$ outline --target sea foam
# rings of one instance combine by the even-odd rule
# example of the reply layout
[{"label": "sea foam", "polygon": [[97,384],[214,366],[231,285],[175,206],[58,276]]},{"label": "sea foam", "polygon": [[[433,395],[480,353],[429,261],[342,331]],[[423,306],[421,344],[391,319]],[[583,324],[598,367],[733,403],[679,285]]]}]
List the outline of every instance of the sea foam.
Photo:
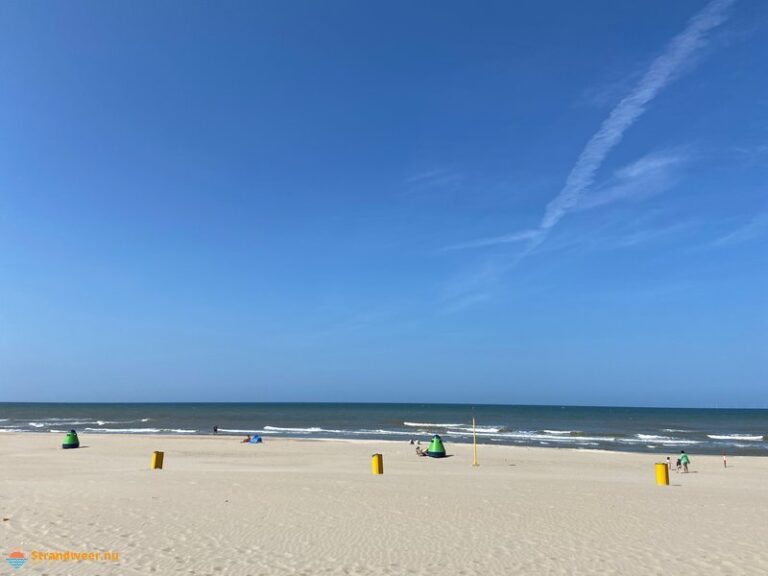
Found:
[{"label": "sea foam", "polygon": [[761,435],[731,434],[729,435],[707,435],[709,439],[722,440],[751,441],[762,441],[765,437]]},{"label": "sea foam", "polygon": [[108,433],[146,434],[161,433],[196,434],[198,430],[169,428],[90,428],[86,427],[85,431],[93,432]]},{"label": "sea foam", "polygon": [[429,423],[411,422],[405,421],[402,425],[409,427],[435,428],[458,428],[463,427],[468,425],[461,423]]}]

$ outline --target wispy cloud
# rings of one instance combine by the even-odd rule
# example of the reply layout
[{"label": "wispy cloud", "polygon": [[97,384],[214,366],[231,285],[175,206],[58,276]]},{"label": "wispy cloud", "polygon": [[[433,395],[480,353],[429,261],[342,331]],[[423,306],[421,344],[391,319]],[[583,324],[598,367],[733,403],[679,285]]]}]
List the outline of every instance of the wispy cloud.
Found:
[{"label": "wispy cloud", "polygon": [[456,312],[490,298],[492,293],[496,290],[498,282],[504,271],[509,267],[505,259],[494,257],[484,258],[480,267],[464,272],[445,285],[439,298],[442,312],[447,313]]},{"label": "wispy cloud", "polygon": [[[671,81],[691,62],[697,51],[704,46],[707,34],[726,20],[729,8],[736,0],[713,0],[689,21],[685,29],[673,39],[664,51],[656,58],[631,91],[616,105],[597,131],[587,143],[569,174],[561,191],[547,206],[543,217],[534,235],[529,240],[529,245],[525,253],[529,253],[544,240],[549,232],[570,212],[578,206],[584,194],[594,182],[596,174],[607,156],[621,141],[625,133],[643,114],[648,106]],[[513,234],[489,238],[465,243],[466,247],[491,245],[508,241]]]},{"label": "wispy cloud", "polygon": [[652,64],[632,91],[614,109],[586,145],[570,173],[560,194],[548,205],[539,227],[543,233],[554,227],[578,202],[582,194],[593,182],[596,173],[611,150],[619,144],[625,133],[644,113],[647,106],[676,76],[698,49],[703,46],[706,33],[721,24],[726,18],[728,9],[736,0],[714,0],[699,13],[691,19],[686,29],[674,39],[667,48]]},{"label": "wispy cloud", "polygon": [[593,192],[583,195],[575,209],[580,210],[587,210],[626,200],[643,200],[668,190],[678,181],[681,167],[690,159],[688,154],[680,150],[674,151],[665,150],[649,154],[615,171],[609,179],[597,187]]},{"label": "wispy cloud", "polygon": [[491,294],[487,291],[479,291],[477,292],[470,292],[460,295],[455,298],[446,301],[440,312],[444,314],[449,314],[458,312],[476,305],[491,298]]},{"label": "wispy cloud", "polygon": [[[597,226],[593,225],[577,231],[569,228],[564,228],[554,233],[549,242],[536,249],[543,253],[558,253],[569,252],[573,254],[592,252],[604,253],[616,250],[641,250],[650,246],[678,246],[680,238],[693,235],[701,224],[698,220],[689,219],[666,223],[667,210],[655,210],[627,220],[614,215]],[[478,305],[499,295],[502,288],[509,289],[509,283],[502,284],[501,279],[514,268],[521,258],[520,254],[498,252],[485,256],[477,268],[467,270],[445,285],[439,299],[442,313],[455,313]],[[517,275],[515,285],[526,284],[529,275]]]},{"label": "wispy cloud", "polygon": [[413,195],[442,192],[452,192],[458,189],[462,186],[464,179],[464,174],[458,171],[441,168],[434,168],[436,169],[426,170],[413,174],[405,179],[405,193],[409,195]]},{"label": "wispy cloud", "polygon": [[690,221],[685,221],[663,226],[651,227],[634,231],[629,234],[618,237],[605,243],[608,247],[617,248],[632,248],[652,243],[665,241],[675,237],[694,228],[696,222]]},{"label": "wispy cloud", "polygon": [[677,244],[680,238],[694,234],[701,226],[701,221],[694,219],[677,219],[670,223],[669,214],[665,209],[646,212],[628,220],[626,216],[616,215],[607,218],[599,224],[594,224],[578,230],[566,229],[557,233],[545,244],[537,249],[541,253],[573,252],[577,253],[596,252],[642,248],[650,245]]},{"label": "wispy cloud", "polygon": [[[737,0],[713,0],[689,21],[685,29],[672,40],[666,48],[652,63],[629,93],[613,109],[597,131],[588,141],[570,172],[561,191],[547,206],[544,215],[536,228],[456,244],[447,248],[451,250],[486,247],[495,245],[524,242],[526,247],[514,257],[485,267],[467,281],[456,283],[443,300],[448,312],[464,308],[487,298],[497,285],[500,278],[530,253],[537,249],[550,233],[567,214],[578,208],[585,194],[594,183],[596,175],[608,155],[621,141],[625,133],[643,114],[648,106],[670,82],[674,80],[693,60],[698,52],[705,44],[707,34],[727,19],[729,9]],[[670,176],[672,166],[678,161],[654,156],[642,159],[614,174],[614,185],[612,189],[606,188],[585,202],[596,205],[638,193],[631,183],[645,179],[651,174]],[[624,246],[634,246],[678,232],[674,229],[649,231],[624,240]]]},{"label": "wispy cloud", "polygon": [[539,230],[535,229],[531,229],[501,236],[460,243],[448,246],[442,250],[446,251],[481,247],[500,244],[521,242],[535,238],[539,234]]},{"label": "wispy cloud", "polygon": [[[681,167],[692,158],[686,150],[678,149],[656,151],[618,169],[605,181],[596,187],[594,191],[584,194],[574,210],[585,211],[621,201],[640,201],[661,193],[673,186],[679,180]],[[535,228],[498,236],[463,242],[443,247],[442,252],[534,241],[542,234],[541,229]]]},{"label": "wispy cloud", "polygon": [[722,247],[740,244],[758,239],[764,236],[768,231],[768,212],[764,212],[758,214],[748,221],[735,229],[723,235],[710,243],[710,247]]},{"label": "wispy cloud", "polygon": [[576,103],[577,106],[586,106],[602,108],[610,108],[616,105],[635,83],[642,72],[641,70],[637,70],[619,79],[588,87],[583,90]]},{"label": "wispy cloud", "polygon": [[733,147],[729,152],[739,161],[747,165],[755,165],[764,166],[765,162],[768,157],[768,144],[762,143],[763,142],[753,145],[744,145]]}]

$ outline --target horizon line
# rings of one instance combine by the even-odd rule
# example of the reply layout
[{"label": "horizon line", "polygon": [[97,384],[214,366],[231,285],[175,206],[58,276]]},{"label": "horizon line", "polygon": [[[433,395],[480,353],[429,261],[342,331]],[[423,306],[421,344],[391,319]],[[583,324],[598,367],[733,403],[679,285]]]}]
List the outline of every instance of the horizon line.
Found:
[{"label": "horizon line", "polygon": [[525,404],[491,403],[443,402],[408,402],[356,401],[211,401],[78,401],[71,402],[50,401],[0,401],[0,405],[21,404],[76,405],[192,405],[207,404],[212,405],[257,404],[270,405],[285,404],[303,405],[324,404],[359,405],[390,405],[413,406],[454,406],[481,407],[515,407],[538,408],[589,408],[622,409],[675,410],[768,410],[768,406],[761,407],[711,406],[693,406],[671,405],[662,406],[587,404]]}]

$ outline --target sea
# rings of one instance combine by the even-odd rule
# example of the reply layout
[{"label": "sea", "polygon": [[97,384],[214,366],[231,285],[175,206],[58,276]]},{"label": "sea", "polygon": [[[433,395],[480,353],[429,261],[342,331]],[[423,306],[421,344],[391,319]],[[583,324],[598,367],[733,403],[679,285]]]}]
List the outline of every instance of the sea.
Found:
[{"label": "sea", "polygon": [[473,442],[473,417],[477,443],[488,444],[656,453],[668,454],[685,450],[689,453],[768,456],[768,409],[699,409],[506,405],[416,404],[278,403],[0,403],[0,432],[61,434],[72,429],[88,434],[153,434],[210,435],[215,425],[221,435],[260,435],[264,438],[341,439],[370,439],[408,442],[412,439],[423,441],[438,433],[447,444]]}]

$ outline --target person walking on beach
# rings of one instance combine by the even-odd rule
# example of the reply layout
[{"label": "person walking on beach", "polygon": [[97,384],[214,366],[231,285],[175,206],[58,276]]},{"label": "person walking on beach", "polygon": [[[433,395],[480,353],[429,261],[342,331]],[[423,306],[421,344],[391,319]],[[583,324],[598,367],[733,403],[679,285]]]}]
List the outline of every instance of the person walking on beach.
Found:
[{"label": "person walking on beach", "polygon": [[679,460],[683,467],[684,473],[688,473],[688,466],[690,462],[689,456],[686,454],[684,450],[681,450],[681,454]]}]

